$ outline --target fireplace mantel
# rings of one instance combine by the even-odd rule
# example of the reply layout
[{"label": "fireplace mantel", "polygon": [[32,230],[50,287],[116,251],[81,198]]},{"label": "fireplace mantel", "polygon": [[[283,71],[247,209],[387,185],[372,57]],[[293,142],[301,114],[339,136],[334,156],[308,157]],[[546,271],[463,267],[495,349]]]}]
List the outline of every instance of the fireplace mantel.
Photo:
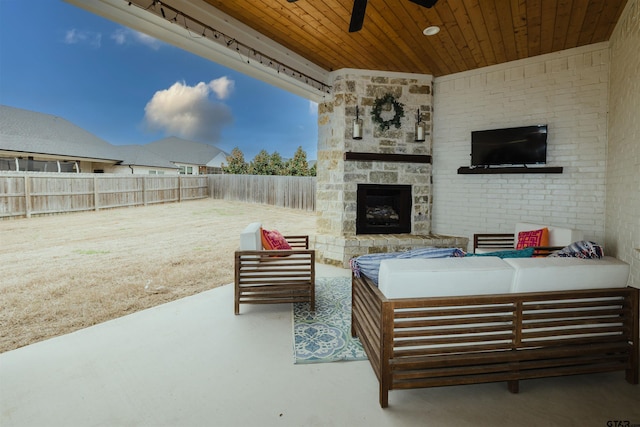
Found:
[{"label": "fireplace mantel", "polygon": [[425,163],[429,164],[433,161],[430,155],[399,154],[372,153],[358,152],[349,152],[344,152],[344,160],[373,161],[399,162],[416,163]]}]

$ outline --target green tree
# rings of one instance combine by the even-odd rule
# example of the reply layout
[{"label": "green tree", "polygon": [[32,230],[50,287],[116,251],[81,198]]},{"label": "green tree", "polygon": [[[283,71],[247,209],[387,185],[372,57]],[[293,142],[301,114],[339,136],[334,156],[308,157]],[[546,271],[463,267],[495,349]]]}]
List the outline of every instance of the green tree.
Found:
[{"label": "green tree", "polygon": [[316,176],[316,166],[315,163],[310,169],[306,157],[306,153],[300,145],[292,158],[285,162],[277,150],[270,154],[264,149],[259,152],[250,163],[247,163],[241,150],[237,147],[232,150],[231,155],[226,158],[228,165],[222,165],[224,173],[234,174],[273,175],[306,176]]},{"label": "green tree", "polygon": [[284,175],[286,171],[285,170],[285,164],[281,156],[278,152],[273,152],[270,157],[269,168],[271,175]]},{"label": "green tree", "polygon": [[317,162],[313,164],[313,165],[309,170],[309,176],[317,176]]},{"label": "green tree", "polygon": [[228,162],[228,166],[222,165],[223,172],[229,174],[247,174],[249,169],[249,165],[244,161],[244,155],[240,149],[237,147],[232,150],[231,155],[226,157],[226,161]]},{"label": "green tree", "polygon": [[300,145],[294,154],[293,158],[288,161],[286,167],[286,175],[295,176],[309,176],[309,168],[308,163],[306,157],[306,153]]},{"label": "green tree", "polygon": [[271,157],[266,150],[263,149],[257,154],[251,162],[249,166],[249,173],[253,175],[271,175],[271,170],[270,165]]}]

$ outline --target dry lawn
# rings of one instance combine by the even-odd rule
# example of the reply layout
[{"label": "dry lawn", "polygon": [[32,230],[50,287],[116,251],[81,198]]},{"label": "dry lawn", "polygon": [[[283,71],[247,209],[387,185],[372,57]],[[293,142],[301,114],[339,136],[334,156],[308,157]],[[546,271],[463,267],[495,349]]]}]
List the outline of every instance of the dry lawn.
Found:
[{"label": "dry lawn", "polygon": [[[315,214],[310,212],[210,199],[179,203],[0,221],[0,352],[4,352],[213,288],[233,282],[233,252],[238,248],[239,234],[249,222],[260,221],[267,228],[274,228],[286,234],[315,234]],[[229,300],[229,311],[234,308]]]}]

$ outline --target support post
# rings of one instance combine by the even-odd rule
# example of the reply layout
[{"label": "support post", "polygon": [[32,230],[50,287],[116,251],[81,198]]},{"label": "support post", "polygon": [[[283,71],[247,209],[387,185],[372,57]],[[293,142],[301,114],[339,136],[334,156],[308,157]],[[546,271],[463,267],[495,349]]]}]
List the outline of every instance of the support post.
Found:
[{"label": "support post", "polygon": [[25,216],[28,218],[32,217],[31,216],[31,198],[30,183],[29,176],[25,173],[24,180],[24,184],[25,206]]}]

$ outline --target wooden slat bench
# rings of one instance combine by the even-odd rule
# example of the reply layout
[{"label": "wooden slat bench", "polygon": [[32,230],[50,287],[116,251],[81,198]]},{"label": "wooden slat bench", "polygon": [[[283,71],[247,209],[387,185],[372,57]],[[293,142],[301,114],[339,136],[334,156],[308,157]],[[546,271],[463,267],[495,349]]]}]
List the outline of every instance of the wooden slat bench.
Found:
[{"label": "wooden slat bench", "polygon": [[390,390],[506,381],[510,392],[519,392],[519,380],[599,372],[625,371],[628,383],[638,384],[639,345],[638,308],[638,289],[628,288],[523,293],[491,295],[421,298],[387,299],[367,276],[352,277],[352,334],[360,338],[379,383],[379,398],[381,407],[388,407],[388,394]]}]

